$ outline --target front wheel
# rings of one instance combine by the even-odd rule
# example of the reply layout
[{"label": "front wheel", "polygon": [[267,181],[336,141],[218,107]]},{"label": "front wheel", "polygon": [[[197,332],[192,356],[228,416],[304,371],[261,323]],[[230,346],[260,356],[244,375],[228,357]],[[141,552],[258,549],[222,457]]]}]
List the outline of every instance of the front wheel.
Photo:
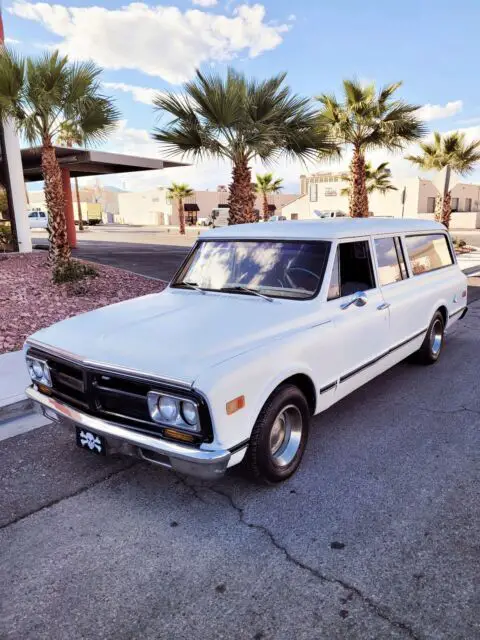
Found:
[{"label": "front wheel", "polygon": [[442,313],[437,310],[431,322],[424,340],[417,354],[420,363],[428,365],[433,364],[439,359],[444,343],[444,325],[445,325]]},{"label": "front wheel", "polygon": [[283,385],[267,400],[254,426],[245,458],[245,462],[249,475],[255,479],[271,483],[276,483],[287,479],[295,472],[301,462],[308,438],[310,415],[308,404],[302,392],[295,385]]}]

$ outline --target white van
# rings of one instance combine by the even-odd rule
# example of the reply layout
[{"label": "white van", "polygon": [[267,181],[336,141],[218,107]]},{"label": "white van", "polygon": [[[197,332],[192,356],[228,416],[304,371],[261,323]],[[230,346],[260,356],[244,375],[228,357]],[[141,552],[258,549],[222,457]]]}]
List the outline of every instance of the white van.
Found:
[{"label": "white van", "polygon": [[[229,468],[243,461],[252,477],[276,484],[296,472],[306,448],[312,418],[411,354],[422,364],[434,364],[442,354],[447,330],[467,312],[467,279],[458,266],[448,232],[442,224],[425,220],[348,218],[328,221],[302,221],[231,226],[204,232],[168,287],[161,293],[123,302],[71,318],[36,333],[26,341],[26,359],[33,385],[26,392],[48,415],[76,433],[77,445],[95,454],[120,450],[183,473],[214,480]],[[203,333],[184,331],[193,318]]]},{"label": "white van", "polygon": [[48,215],[45,211],[39,210],[35,210],[28,213],[29,225],[31,229],[35,228],[46,229],[48,225]]}]

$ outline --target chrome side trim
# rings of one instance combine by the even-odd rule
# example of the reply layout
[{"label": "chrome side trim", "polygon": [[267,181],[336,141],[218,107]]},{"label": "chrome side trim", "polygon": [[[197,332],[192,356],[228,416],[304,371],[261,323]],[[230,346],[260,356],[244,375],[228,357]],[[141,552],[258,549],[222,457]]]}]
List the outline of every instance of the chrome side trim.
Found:
[{"label": "chrome side trim", "polygon": [[25,394],[47,411],[46,415],[52,418],[51,413],[63,421],[86,428],[106,437],[125,442],[141,449],[146,449],[169,458],[173,468],[179,467],[174,461],[182,461],[199,465],[213,465],[218,468],[211,471],[215,474],[223,473],[226,468],[231,455],[229,450],[211,450],[193,447],[157,438],[128,429],[118,424],[101,419],[81,412],[49,396],[44,395],[32,387],[28,387]]},{"label": "chrome side trim", "polygon": [[339,382],[342,383],[359,373],[368,368],[397,350],[405,346],[410,342],[418,338],[427,332],[428,328],[427,328],[417,333],[413,336],[405,340],[384,352],[375,358],[371,360],[357,368],[344,375],[340,378]]},{"label": "chrome side trim", "polygon": [[463,315],[459,317],[461,319],[465,316],[468,310],[468,307],[466,306],[463,307],[457,310],[449,315],[449,319],[453,318],[457,315],[463,313]]},{"label": "chrome side trim", "polygon": [[29,338],[26,342],[27,347],[35,347],[41,350],[69,361],[73,364],[83,366],[90,369],[94,369],[100,372],[122,374],[141,381],[152,381],[180,387],[187,389],[191,389],[192,385],[184,380],[174,379],[176,378],[161,377],[153,373],[147,373],[134,369],[93,360],[77,355],[67,351],[41,342],[35,339]]}]

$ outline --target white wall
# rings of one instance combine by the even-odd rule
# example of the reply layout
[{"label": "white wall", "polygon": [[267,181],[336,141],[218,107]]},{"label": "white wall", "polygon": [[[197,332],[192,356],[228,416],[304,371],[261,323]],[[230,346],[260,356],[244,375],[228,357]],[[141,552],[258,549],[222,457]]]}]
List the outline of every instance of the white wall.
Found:
[{"label": "white wall", "polygon": [[118,198],[119,213],[115,220],[125,224],[146,225],[150,225],[169,224],[170,218],[172,214],[172,206],[167,200],[167,193],[165,188],[161,188],[143,192],[139,192],[119,193]]},{"label": "white wall", "polygon": [[[403,217],[416,217],[418,209],[419,180],[415,178],[394,182],[397,191],[390,191],[386,194],[374,193],[369,196],[369,209],[374,215],[381,216],[401,217],[403,212]],[[314,210],[329,211],[336,210],[349,213],[348,196],[340,196],[340,191],[346,185],[341,183],[327,184],[318,184],[318,197],[316,202],[311,202],[309,194],[305,195],[282,208],[282,214],[291,219],[291,213],[297,213],[299,219],[315,218]],[[401,195],[405,187],[405,204],[402,208]],[[330,189],[327,193],[337,192],[333,196],[325,195],[325,188]]]}]

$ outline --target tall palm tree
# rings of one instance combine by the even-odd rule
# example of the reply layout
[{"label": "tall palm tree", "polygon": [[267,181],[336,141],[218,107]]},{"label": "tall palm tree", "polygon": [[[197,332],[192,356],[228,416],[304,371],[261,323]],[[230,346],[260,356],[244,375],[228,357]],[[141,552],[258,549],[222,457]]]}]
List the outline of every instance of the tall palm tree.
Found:
[{"label": "tall palm tree", "polygon": [[[56,140],[57,144],[71,148],[75,145],[79,146],[83,145],[83,137],[75,123],[70,122],[66,122],[61,125],[59,133]],[[80,195],[78,182],[78,178],[75,176],[74,181],[76,195],[79,224],[79,230],[83,231],[84,228],[82,216]]]},{"label": "tall palm tree", "polygon": [[172,200],[176,200],[177,204],[177,208],[179,220],[180,234],[185,235],[185,218],[184,205],[183,203],[184,199],[194,194],[194,190],[187,184],[183,183],[178,183],[172,182],[171,186],[167,188],[169,195]]},{"label": "tall palm tree", "polygon": [[438,132],[434,132],[433,142],[420,143],[422,153],[418,155],[410,155],[405,158],[425,171],[434,170],[440,171],[446,169],[443,191],[439,204],[436,209],[436,216],[448,229],[451,216],[451,199],[450,188],[451,172],[453,171],[462,175],[466,175],[472,172],[475,166],[480,160],[480,139],[467,144],[464,134],[457,131],[443,136]]},{"label": "tall palm tree", "polygon": [[278,193],[282,188],[283,178],[274,178],[272,173],[266,173],[264,174],[256,174],[256,180],[255,189],[257,193],[263,196],[263,220],[268,222],[269,214],[268,195]]},{"label": "tall palm tree", "polygon": [[250,163],[255,158],[268,162],[276,159],[281,155],[302,160],[315,159],[321,154],[338,153],[338,147],[329,139],[329,135],[318,125],[315,112],[308,99],[297,96],[284,83],[287,74],[283,73],[262,81],[248,80],[245,75],[229,69],[225,78],[219,75],[205,75],[197,70],[195,79],[185,84],[183,93],[158,94],[153,101],[157,111],[169,117],[170,121],[153,132],[153,137],[165,146],[165,152],[200,160],[209,157],[228,159],[232,165],[232,181],[229,187],[229,224],[235,224],[255,221],[254,205],[255,197],[252,186]]},{"label": "tall palm tree", "polygon": [[41,144],[42,167],[46,203],[49,217],[50,260],[54,267],[54,272],[61,271],[70,261],[70,250],[67,237],[61,170],[52,143],[64,125],[71,124],[80,132],[85,143],[93,143],[103,141],[109,132],[113,130],[119,118],[119,113],[110,99],[100,93],[101,85],[99,79],[101,69],[91,62],[71,63],[57,52],[48,52],[35,59],[22,57],[8,48],[1,48],[0,53],[0,117],[12,117],[29,144]]},{"label": "tall palm tree", "polygon": [[[389,191],[398,189],[391,182],[391,171],[388,166],[389,162],[383,162],[374,168],[371,163],[367,161],[365,164],[366,189],[368,194],[374,193],[376,191],[384,195]],[[341,195],[346,195],[350,197],[351,193],[351,188],[352,178],[351,174],[347,174],[346,179],[350,184],[349,186],[342,189],[341,191]]]},{"label": "tall palm tree", "polygon": [[400,150],[407,144],[421,138],[426,132],[425,126],[415,115],[418,107],[393,97],[402,83],[400,82],[388,85],[377,92],[374,84],[363,85],[355,80],[343,80],[344,97],[342,101],[338,101],[335,95],[322,94],[317,99],[321,105],[319,120],[320,125],[323,129],[328,128],[338,144],[342,146],[351,146],[353,150],[353,157],[351,162],[352,190],[350,201],[350,215],[354,217],[367,217],[369,211],[365,167],[365,152],[380,148],[390,151]]}]

